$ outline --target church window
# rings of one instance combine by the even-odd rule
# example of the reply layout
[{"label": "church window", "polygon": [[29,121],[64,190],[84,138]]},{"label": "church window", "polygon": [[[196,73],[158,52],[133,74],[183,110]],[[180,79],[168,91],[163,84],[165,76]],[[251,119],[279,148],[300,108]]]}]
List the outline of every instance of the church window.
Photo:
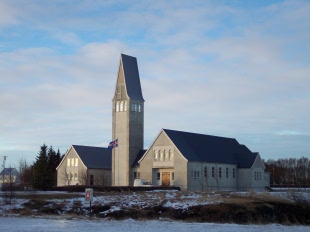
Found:
[{"label": "church window", "polygon": [[67,166],[69,167],[71,163],[70,158],[68,158],[67,161]]},{"label": "church window", "polygon": [[173,152],[170,148],[169,153],[169,161],[173,161]]},{"label": "church window", "polygon": [[219,178],[223,177],[222,176],[222,169],[223,168],[219,167]]},{"label": "church window", "polygon": [[157,180],[160,180],[160,172],[158,172],[157,175]]},{"label": "church window", "polygon": [[119,112],[119,102],[116,102],[116,112]]},{"label": "church window", "polygon": [[134,172],[134,179],[140,179],[140,172]]},{"label": "church window", "polygon": [[233,168],[233,178],[235,178],[236,177],[235,168]]},{"label": "church window", "polygon": [[156,149],[154,152],[154,161],[158,161],[158,153]]},{"label": "church window", "polygon": [[72,157],[71,162],[71,166],[74,166],[74,159]]},{"label": "church window", "polygon": [[230,177],[229,176],[229,170],[230,169],[226,168],[226,178]]},{"label": "church window", "polygon": [[124,105],[124,111],[127,111],[127,102],[125,100]]},{"label": "church window", "polygon": [[212,177],[215,177],[215,169],[216,168],[212,167]]},{"label": "church window", "polygon": [[159,150],[159,161],[163,161],[163,154],[161,150]]},{"label": "church window", "polygon": [[204,177],[207,178],[208,177],[207,172],[207,167],[204,167]]}]

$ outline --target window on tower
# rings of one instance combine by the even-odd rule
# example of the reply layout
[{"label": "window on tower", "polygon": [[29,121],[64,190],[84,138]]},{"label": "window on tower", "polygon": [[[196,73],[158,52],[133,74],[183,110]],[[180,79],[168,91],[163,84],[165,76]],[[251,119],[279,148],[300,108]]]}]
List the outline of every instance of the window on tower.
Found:
[{"label": "window on tower", "polygon": [[122,102],[124,101],[120,102],[120,111],[123,111],[123,106],[124,102]]},{"label": "window on tower", "polygon": [[116,102],[116,112],[119,112],[119,102]]}]

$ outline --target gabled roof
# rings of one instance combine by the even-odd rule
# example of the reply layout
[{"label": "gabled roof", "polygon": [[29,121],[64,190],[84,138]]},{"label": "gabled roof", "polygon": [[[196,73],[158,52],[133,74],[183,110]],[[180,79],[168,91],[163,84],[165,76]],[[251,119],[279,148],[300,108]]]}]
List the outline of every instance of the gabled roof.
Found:
[{"label": "gabled roof", "polygon": [[144,101],[141,88],[140,80],[137,62],[137,58],[123,54],[121,54],[121,60],[123,68],[125,81],[128,97],[131,99],[139,100]]},{"label": "gabled roof", "polygon": [[78,145],[72,145],[72,146],[84,164],[87,168],[96,169],[111,169],[112,167],[112,150],[107,148],[99,147],[84,146]]},{"label": "gabled roof", "polygon": [[3,175],[19,175],[19,172],[14,168],[5,168],[1,171],[0,176]]},{"label": "gabled roof", "polygon": [[133,164],[132,165],[133,168],[137,166],[139,163],[138,161],[141,159],[147,150],[140,150]]},{"label": "gabled roof", "polygon": [[185,132],[165,129],[163,130],[181,153],[188,161],[197,162],[224,163],[234,164],[238,164],[238,168],[250,168],[253,164],[257,155],[256,153],[252,153],[247,147],[238,143],[236,139],[208,135]]}]

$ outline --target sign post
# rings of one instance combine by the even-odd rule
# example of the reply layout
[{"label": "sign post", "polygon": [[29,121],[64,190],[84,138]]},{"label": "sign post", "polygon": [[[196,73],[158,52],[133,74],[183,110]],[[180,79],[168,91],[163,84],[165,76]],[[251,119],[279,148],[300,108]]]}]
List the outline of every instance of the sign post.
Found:
[{"label": "sign post", "polygon": [[90,217],[92,212],[91,211],[91,203],[93,200],[93,188],[86,188],[85,191],[85,200],[90,202]]}]

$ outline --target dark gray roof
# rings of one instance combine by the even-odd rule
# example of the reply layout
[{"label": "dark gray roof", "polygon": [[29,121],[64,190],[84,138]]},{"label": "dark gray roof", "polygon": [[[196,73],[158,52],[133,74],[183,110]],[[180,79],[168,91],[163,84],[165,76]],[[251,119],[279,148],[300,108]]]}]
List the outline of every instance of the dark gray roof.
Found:
[{"label": "dark gray roof", "polygon": [[140,150],[133,164],[132,163],[132,167],[137,167],[139,163],[137,162],[140,160],[147,150]]},{"label": "dark gray roof", "polygon": [[0,176],[3,175],[19,175],[19,172],[14,168],[5,168],[1,171]]},{"label": "dark gray roof", "polygon": [[75,150],[84,164],[85,164],[87,168],[100,169],[111,169],[112,167],[112,149],[111,149],[100,147],[82,146],[80,145],[72,145]]},{"label": "dark gray roof", "polygon": [[123,66],[125,81],[126,85],[127,93],[130,99],[132,99],[144,101],[141,88],[140,80],[137,62],[137,58],[123,54],[121,54],[121,57]]},{"label": "dark gray roof", "polygon": [[164,131],[172,141],[182,154],[188,161],[200,162],[221,163],[238,164],[238,168],[250,168],[253,164],[258,153],[253,153],[245,146],[238,143],[236,139],[200,134],[178,131],[173,130],[163,129]]}]

